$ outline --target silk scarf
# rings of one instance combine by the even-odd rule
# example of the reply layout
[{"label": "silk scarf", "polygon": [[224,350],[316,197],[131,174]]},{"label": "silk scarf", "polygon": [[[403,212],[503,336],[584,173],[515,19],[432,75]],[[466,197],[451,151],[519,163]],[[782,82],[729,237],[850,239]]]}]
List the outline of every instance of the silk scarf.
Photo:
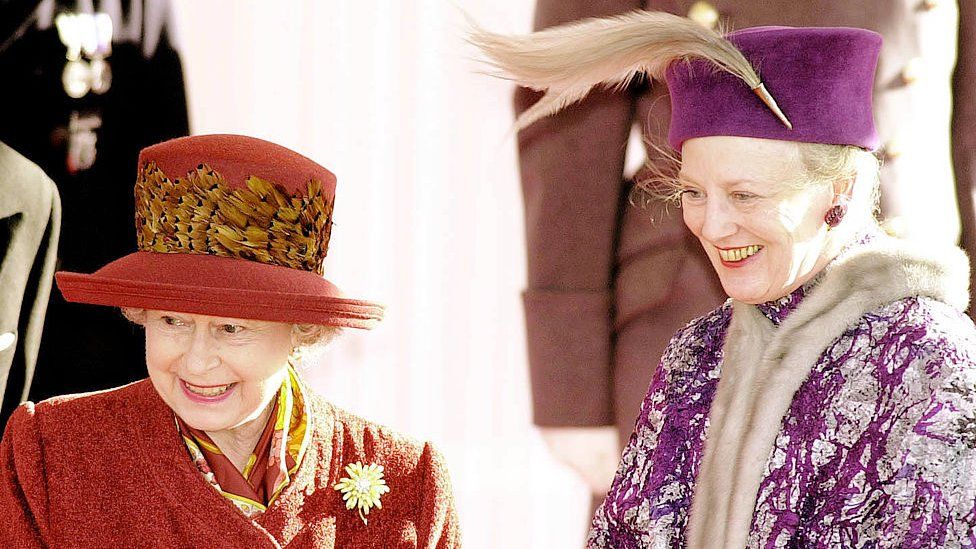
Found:
[{"label": "silk scarf", "polygon": [[191,427],[176,415],[176,422],[191,459],[206,481],[232,503],[243,514],[249,518],[253,518],[265,512],[291,480],[309,444],[308,413],[299,378],[293,368],[289,365],[288,372],[275,400],[267,423],[243,470],[239,471],[205,432]]}]

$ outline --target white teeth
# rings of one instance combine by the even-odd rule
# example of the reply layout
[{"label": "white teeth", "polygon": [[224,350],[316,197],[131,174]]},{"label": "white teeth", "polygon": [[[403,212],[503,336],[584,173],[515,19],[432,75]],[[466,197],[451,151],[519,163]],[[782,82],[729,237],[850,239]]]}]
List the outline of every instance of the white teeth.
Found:
[{"label": "white teeth", "polygon": [[763,247],[756,245],[746,246],[746,247],[730,249],[728,250],[718,249],[719,254],[721,259],[728,262],[737,262],[745,259],[757,253]]},{"label": "white teeth", "polygon": [[209,387],[201,387],[192,385],[184,381],[184,384],[190,392],[203,396],[211,397],[220,395],[226,392],[233,384],[223,385],[225,386]]}]

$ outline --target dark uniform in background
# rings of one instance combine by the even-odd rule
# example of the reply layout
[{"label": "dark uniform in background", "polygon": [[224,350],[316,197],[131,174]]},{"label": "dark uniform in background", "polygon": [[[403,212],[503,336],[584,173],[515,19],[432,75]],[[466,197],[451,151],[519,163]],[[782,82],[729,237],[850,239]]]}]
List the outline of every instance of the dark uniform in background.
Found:
[{"label": "dark uniform in background", "polygon": [[0,404],[0,430],[14,408],[25,399],[35,365],[53,277],[60,224],[60,203],[55,185],[37,166],[6,145],[0,142]]},{"label": "dark uniform in background", "polygon": [[[683,325],[726,299],[697,241],[684,227],[679,208],[642,210],[627,203],[631,185],[624,171],[626,144],[633,125],[637,124],[654,143],[664,144],[670,105],[663,82],[615,93],[600,91],[558,114],[535,123],[519,134],[520,164],[526,211],[528,286],[524,296],[535,422],[543,427],[616,425],[624,442],[631,432],[640,404],[667,341]],[[709,3],[686,0],[538,0],[535,27],[539,29],[588,17],[605,16],[641,8],[693,16],[706,25],[727,21],[732,29],[763,25],[863,27],[881,33],[885,39],[876,81],[875,114],[885,148],[882,175],[883,209],[889,229],[907,236],[954,244],[961,234],[963,247],[975,258],[976,228],[972,197],[976,143],[976,65],[976,2],[947,0],[867,0],[860,2],[775,0],[757,1],[715,0]],[[524,88],[516,94],[517,110],[523,111],[539,97]]]},{"label": "dark uniform in background", "polygon": [[[189,133],[182,64],[170,38],[170,12],[168,0],[118,0],[63,2],[46,1],[1,3],[0,73],[6,85],[0,86],[0,139],[43,168],[57,185],[63,203],[63,222],[57,269],[90,273],[115,258],[135,251],[132,214],[133,208],[132,179],[139,151],[148,145]],[[51,297],[30,397],[34,402],[58,394],[108,388],[145,377],[143,336],[116,311],[68,303],[56,292]],[[71,51],[71,40],[57,24],[58,13],[104,13],[112,20],[110,51]],[[70,97],[64,80],[66,64],[74,59],[82,77],[99,62],[110,69],[110,80],[91,84],[92,89],[78,97]]]}]

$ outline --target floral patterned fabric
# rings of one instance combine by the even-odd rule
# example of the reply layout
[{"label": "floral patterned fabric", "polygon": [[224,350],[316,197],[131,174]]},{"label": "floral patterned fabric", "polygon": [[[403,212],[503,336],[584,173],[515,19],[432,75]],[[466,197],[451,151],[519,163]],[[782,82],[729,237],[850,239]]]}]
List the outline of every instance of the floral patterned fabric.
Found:
[{"label": "floral patterned fabric", "polygon": [[308,446],[309,437],[306,405],[297,373],[289,366],[288,373],[275,401],[267,424],[243,470],[239,471],[205,432],[191,427],[176,416],[176,422],[192,461],[208,483],[235,505],[238,510],[250,519],[264,513],[293,476]]},{"label": "floral patterned fabric", "polygon": [[758,305],[757,308],[761,313],[775,325],[779,326],[789,315],[794,310],[799,306],[809,289],[816,285],[817,278],[806,285],[799,288],[790,294],[779,299]]},{"label": "floral patterned fabric", "polygon": [[[795,395],[765,466],[749,537],[748,547],[976,547],[976,332],[968,318],[946,304],[927,297],[906,297],[865,314],[824,351]],[[710,408],[721,373],[724,339],[733,313],[730,302],[676,333],[654,377],[607,498],[596,513],[588,539],[589,548],[685,548],[688,516],[707,433]],[[810,289],[809,285],[781,299],[757,307],[776,327],[801,305]]]}]

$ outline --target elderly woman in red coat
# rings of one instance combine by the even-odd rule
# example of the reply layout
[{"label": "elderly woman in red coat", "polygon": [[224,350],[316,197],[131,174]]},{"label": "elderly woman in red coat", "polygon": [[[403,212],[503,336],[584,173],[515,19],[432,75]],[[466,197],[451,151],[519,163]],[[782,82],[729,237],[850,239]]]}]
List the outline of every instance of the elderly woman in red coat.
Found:
[{"label": "elderly woman in red coat", "polygon": [[338,409],[311,391],[291,364],[300,350],[329,341],[341,327],[369,328],[382,317],[382,306],[345,297],[322,276],[331,227],[336,178],[328,170],[285,148],[253,138],[221,135],[181,138],[147,148],[140,154],[136,196],[137,252],[110,263],[93,274],[57,273],[58,286],[69,301],[115,306],[145,329],[148,379],[117,389],[23,404],[12,416],[0,446],[0,547],[83,547],[106,546],[179,547],[457,547],[459,535],[446,466],[436,449]]}]

